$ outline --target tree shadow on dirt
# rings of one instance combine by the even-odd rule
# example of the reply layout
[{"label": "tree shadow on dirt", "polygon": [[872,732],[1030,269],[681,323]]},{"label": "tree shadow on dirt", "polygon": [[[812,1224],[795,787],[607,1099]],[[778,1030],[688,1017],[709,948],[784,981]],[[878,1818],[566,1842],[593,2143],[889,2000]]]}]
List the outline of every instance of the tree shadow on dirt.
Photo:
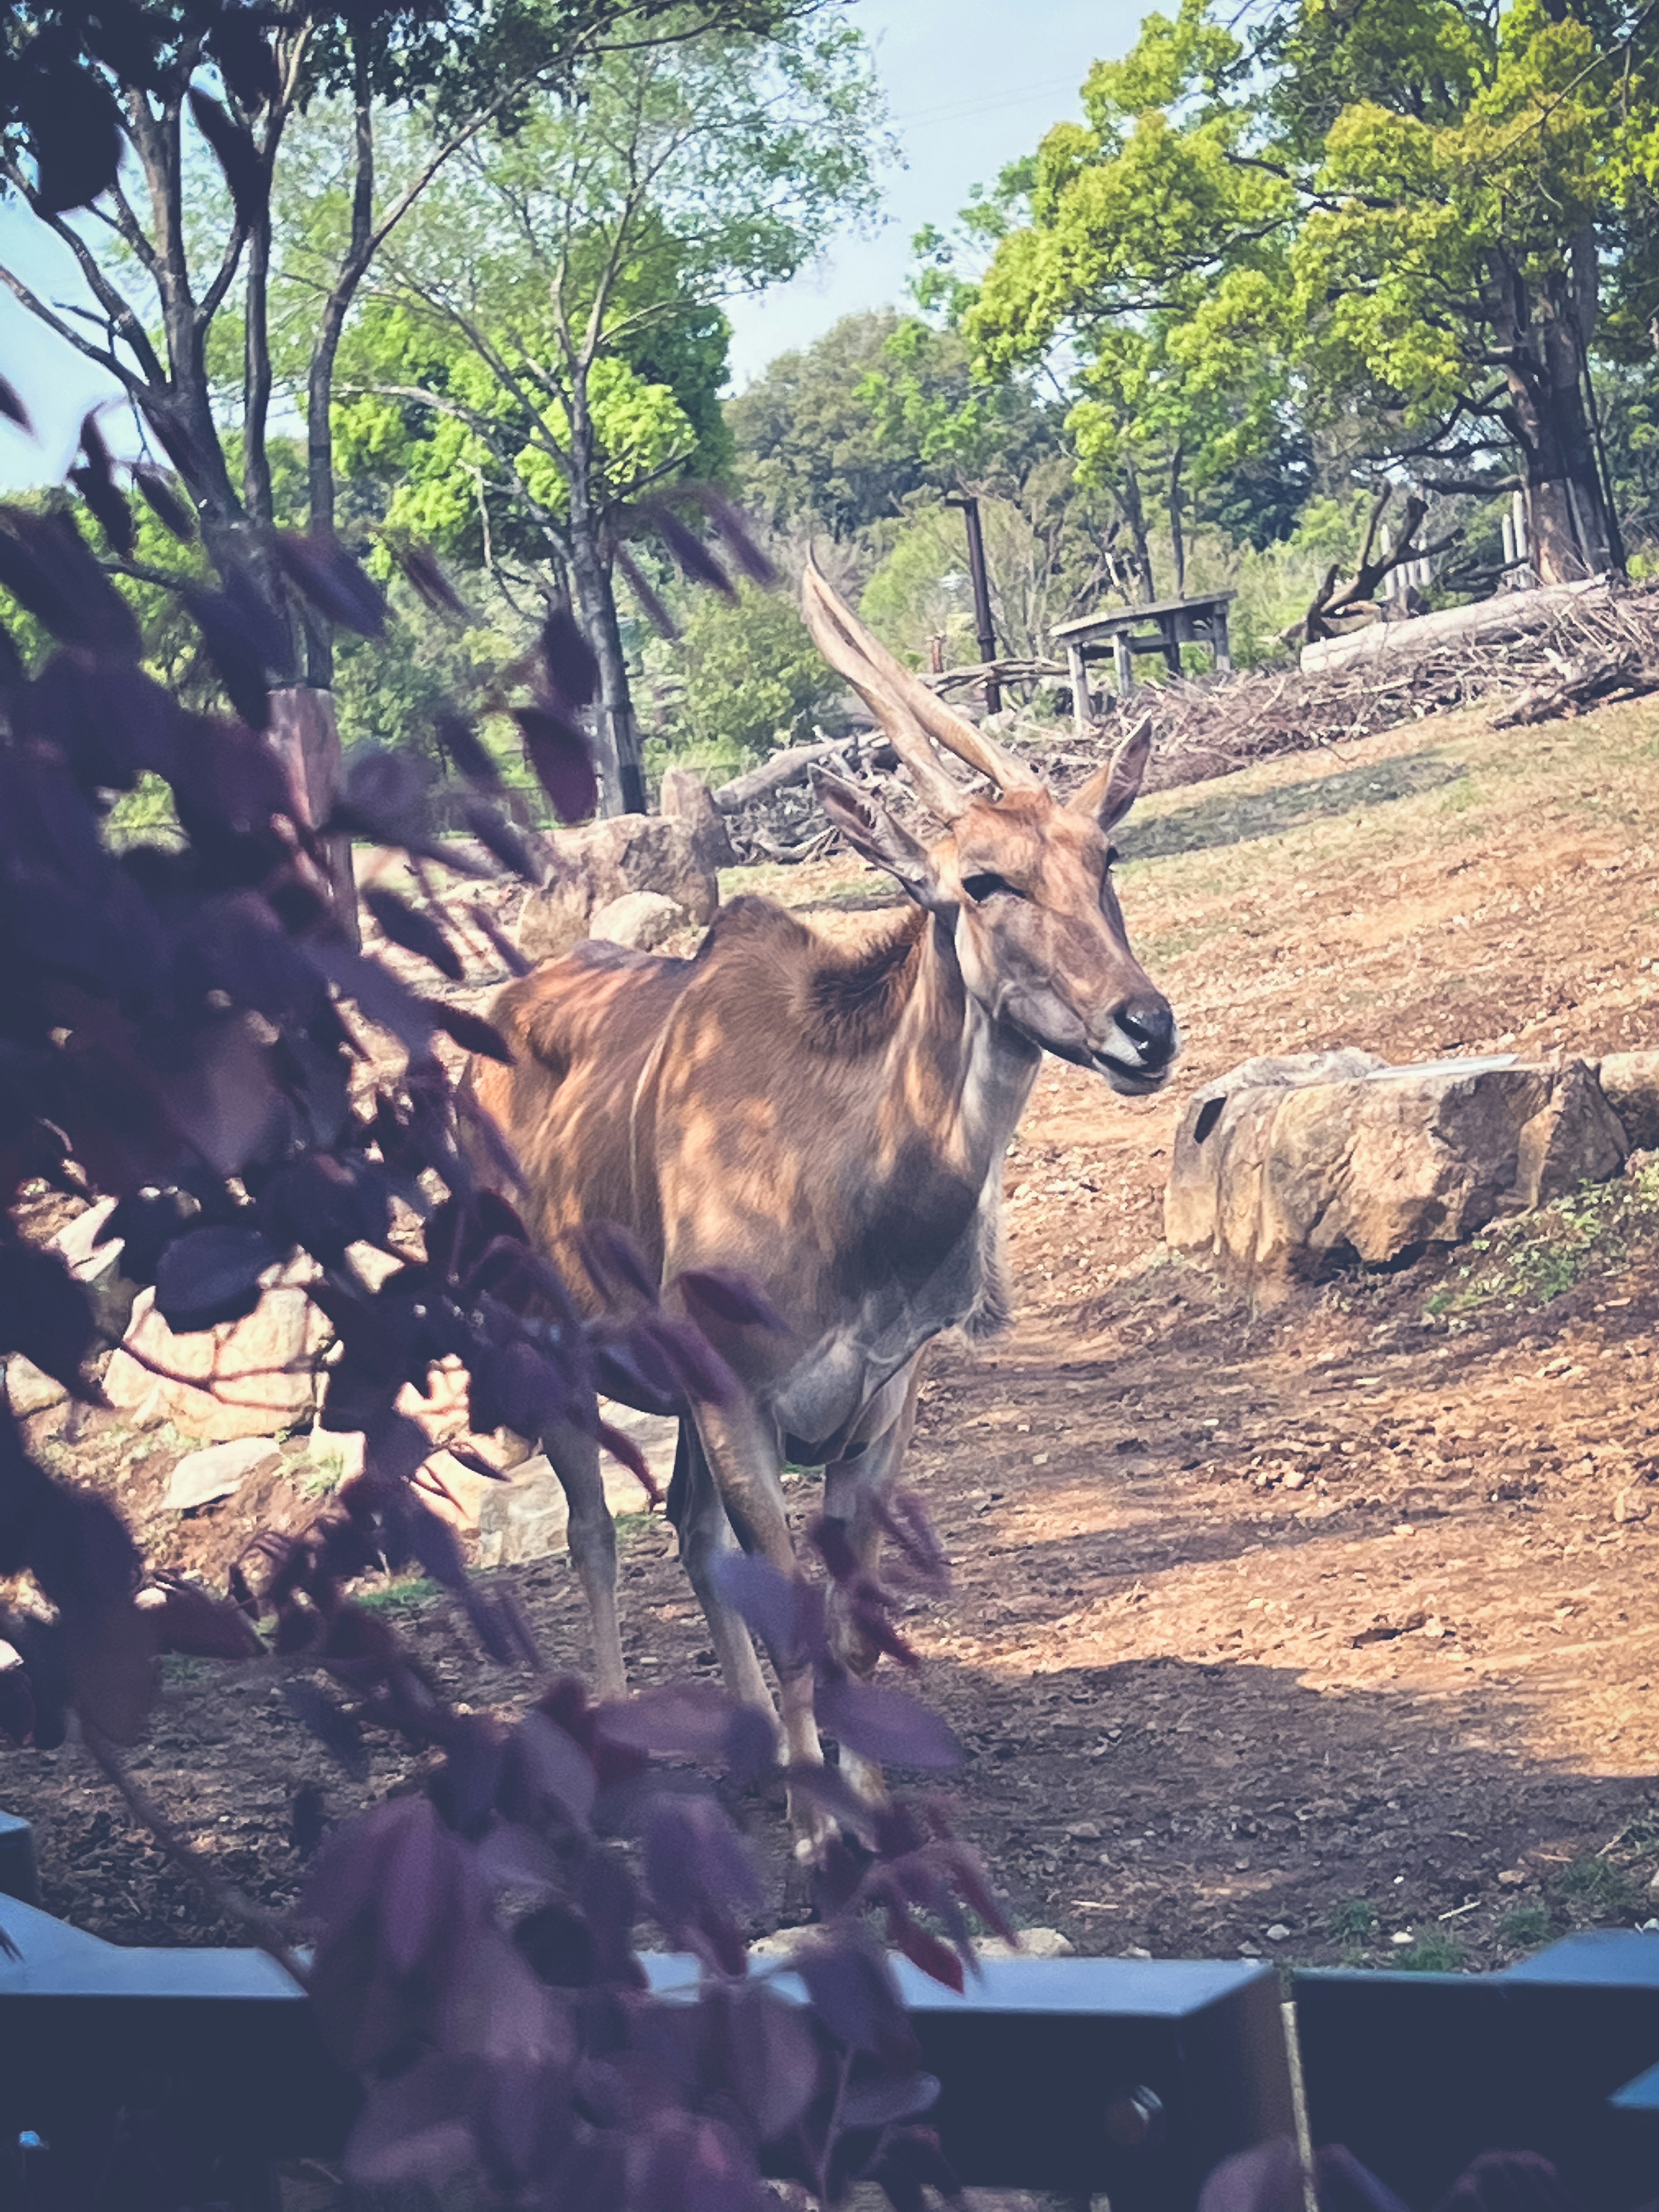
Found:
[{"label": "tree shadow on dirt", "polygon": [[[993,1866],[1021,1921],[1060,1928],[1081,1950],[1112,1954],[1136,1946],[1158,1956],[1231,1956],[1243,1948],[1304,1963],[1495,1965],[1578,1923],[1644,1917],[1645,1816],[1659,1798],[1650,1778],[1582,1773],[1526,1755],[1524,1711],[1485,1681],[1419,1696],[1379,1687],[1314,1688],[1297,1668],[1251,1662],[1211,1665],[1160,1656],[1025,1677],[930,1660],[923,1692],[957,1729],[969,1759],[947,1792],[954,1820]],[[1633,1848],[1594,1862],[1609,1869],[1600,1884],[1575,1886],[1572,1870],[1628,1828]]]},{"label": "tree shadow on dirt", "polygon": [[1223,789],[1209,799],[1152,819],[1133,818],[1116,836],[1124,860],[1143,861],[1179,854],[1217,848],[1281,833],[1316,819],[1330,817],[1439,788],[1466,775],[1463,766],[1431,753],[1388,759],[1259,793],[1240,796]]}]

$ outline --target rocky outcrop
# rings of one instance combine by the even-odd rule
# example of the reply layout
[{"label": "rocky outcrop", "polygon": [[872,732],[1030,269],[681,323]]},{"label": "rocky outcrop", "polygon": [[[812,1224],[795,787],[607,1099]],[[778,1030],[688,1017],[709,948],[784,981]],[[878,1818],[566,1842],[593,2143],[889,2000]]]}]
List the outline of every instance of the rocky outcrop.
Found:
[{"label": "rocky outcrop", "polygon": [[635,891],[653,892],[672,901],[693,925],[702,927],[711,921],[720,902],[716,871],[702,859],[693,833],[682,820],[627,814],[597,821],[554,840],[555,873],[546,886],[529,893],[520,923],[520,947],[531,957],[557,957],[588,935],[594,913]]},{"label": "rocky outcrop", "polygon": [[207,1443],[274,1436],[291,1427],[309,1425],[317,1401],[316,1356],[331,1333],[301,1280],[277,1277],[265,1291],[255,1310],[241,1320],[199,1333],[176,1334],[155,1310],[153,1289],[139,1291],[124,1345],[114,1352],[103,1381],[106,1395],[137,1427],[171,1421],[182,1435]]},{"label": "rocky outcrop", "polygon": [[659,797],[659,810],[664,817],[680,823],[688,831],[701,864],[713,872],[737,864],[726,820],[708,785],[694,769],[669,768],[663,775]]},{"label": "rocky outcrop", "polygon": [[659,892],[635,890],[597,909],[589,920],[586,935],[636,950],[651,951],[691,921],[689,915],[673,900]]},{"label": "rocky outcrop", "polygon": [[1393,1067],[1366,1054],[1351,1052],[1252,1060],[1195,1094],[1177,1132],[1165,1205],[1166,1238],[1176,1250],[1212,1260],[1224,1273],[1267,1295],[1346,1261],[1386,1262],[1426,1243],[1460,1242],[1499,1215],[1521,1212],[1621,1168],[1629,1140],[1590,1069],[1578,1061],[1559,1066],[1494,1058]]},{"label": "rocky outcrop", "polygon": [[1601,1091],[1619,1119],[1631,1149],[1659,1150],[1659,1051],[1634,1051],[1606,1055],[1600,1063],[1596,1074]]}]

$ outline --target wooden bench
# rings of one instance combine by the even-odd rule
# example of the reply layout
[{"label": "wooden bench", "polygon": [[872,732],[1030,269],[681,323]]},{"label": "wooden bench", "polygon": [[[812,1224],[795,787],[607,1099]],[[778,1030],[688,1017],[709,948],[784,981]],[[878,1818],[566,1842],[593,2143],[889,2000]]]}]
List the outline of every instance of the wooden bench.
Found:
[{"label": "wooden bench", "polygon": [[1181,647],[1194,642],[1209,647],[1218,670],[1231,669],[1227,609],[1236,592],[1231,592],[1157,602],[1077,619],[1054,628],[1050,635],[1065,652],[1073,689],[1074,727],[1082,734],[1092,719],[1087,664],[1112,653],[1119,695],[1127,695],[1134,688],[1133,658],[1136,653],[1160,652],[1172,676],[1181,674]]}]

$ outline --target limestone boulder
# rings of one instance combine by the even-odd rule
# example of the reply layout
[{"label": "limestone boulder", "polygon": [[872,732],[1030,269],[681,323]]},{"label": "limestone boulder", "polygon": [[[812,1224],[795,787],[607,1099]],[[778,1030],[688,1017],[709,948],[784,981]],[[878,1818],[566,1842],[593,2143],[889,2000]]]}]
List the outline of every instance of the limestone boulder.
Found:
[{"label": "limestone boulder", "polygon": [[279,1448],[270,1438],[248,1437],[206,1446],[185,1455],[174,1465],[169,1478],[165,1503],[171,1510],[189,1511],[234,1494],[252,1474],[275,1464],[280,1455]]},{"label": "limestone boulder", "polygon": [[1659,1051],[1636,1051],[1607,1055],[1601,1060],[1597,1073],[1601,1090],[1620,1122],[1631,1149],[1659,1150]]},{"label": "limestone boulder", "polygon": [[560,836],[554,842],[554,875],[546,885],[526,896],[520,924],[520,947],[530,957],[556,957],[587,936],[594,912],[634,892],[653,892],[670,899],[699,927],[711,921],[720,902],[716,871],[702,859],[691,831],[681,820],[639,814],[604,818]]},{"label": "limestone boulder", "polygon": [[1497,1217],[1534,1208],[1583,1182],[1616,1175],[1627,1151],[1626,1135],[1587,1066],[1521,1063],[1512,1057],[1393,1066],[1358,1053],[1251,1061],[1195,1094],[1177,1133],[1165,1206],[1166,1237],[1174,1249],[1212,1261],[1224,1273],[1267,1295],[1348,1261],[1382,1263],[1428,1243],[1460,1242]]},{"label": "limestone boulder", "polygon": [[[111,1359],[102,1383],[106,1397],[137,1426],[153,1426],[170,1420],[181,1434],[207,1443],[272,1436],[310,1423],[317,1401],[316,1357],[328,1339],[328,1326],[292,1270],[270,1279],[256,1309],[244,1318],[204,1332],[175,1334],[155,1309],[152,1288],[138,1292],[125,1338]],[[158,1376],[145,1361],[167,1372]]]},{"label": "limestone boulder", "polygon": [[589,920],[586,935],[640,951],[652,951],[678,931],[690,925],[690,916],[672,899],[653,891],[635,891],[611,901],[594,912]]},{"label": "limestone boulder", "polygon": [[[546,1456],[538,1452],[514,1468],[507,1480],[485,1486],[477,1499],[475,1556],[477,1565],[485,1568],[517,1564],[548,1555],[566,1547],[569,1511],[563,1488]],[[613,1515],[640,1512],[645,1503],[637,1479],[606,1455],[600,1460],[605,1496]]]},{"label": "limestone boulder", "polygon": [[659,796],[659,811],[665,817],[681,823],[687,829],[702,864],[714,871],[737,864],[724,816],[702,776],[690,769],[677,768],[665,771]]}]

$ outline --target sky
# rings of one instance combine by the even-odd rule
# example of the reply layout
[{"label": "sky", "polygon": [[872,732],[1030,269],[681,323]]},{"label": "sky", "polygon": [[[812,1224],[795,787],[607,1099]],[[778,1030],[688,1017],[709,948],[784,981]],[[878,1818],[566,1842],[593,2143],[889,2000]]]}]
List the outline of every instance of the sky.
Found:
[{"label": "sky", "polygon": [[[884,217],[866,235],[850,234],[793,283],[757,298],[731,303],[732,382],[740,389],[780,353],[808,344],[845,313],[903,301],[913,234],[928,222],[948,227],[975,183],[990,183],[1006,162],[1032,150],[1050,124],[1078,112],[1077,90],[1093,60],[1124,52],[1150,0],[855,0],[852,15],[872,42],[901,157],[884,179]],[[40,439],[37,446],[0,419],[0,490],[59,477],[71,458],[81,415],[114,389],[101,373],[8,296],[0,293],[0,363],[30,406]],[[0,260],[49,299],[74,298],[77,290],[66,253],[14,204],[0,209]],[[122,447],[118,422],[110,422],[111,442]]]}]

